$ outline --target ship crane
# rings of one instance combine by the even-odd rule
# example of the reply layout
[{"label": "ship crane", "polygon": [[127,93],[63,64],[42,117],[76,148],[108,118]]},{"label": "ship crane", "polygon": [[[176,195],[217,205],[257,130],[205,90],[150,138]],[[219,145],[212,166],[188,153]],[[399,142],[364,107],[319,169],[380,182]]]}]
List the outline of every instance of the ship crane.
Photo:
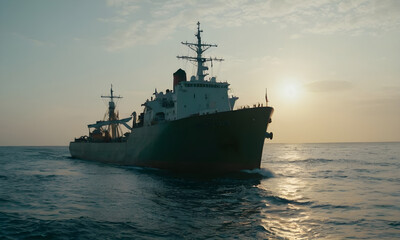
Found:
[{"label": "ship crane", "polygon": [[202,81],[204,81],[204,77],[208,75],[207,73],[204,73],[204,71],[208,70],[208,66],[204,66],[204,62],[211,61],[223,61],[225,60],[221,58],[204,58],[202,55],[205,51],[212,47],[217,47],[217,45],[215,44],[208,44],[202,43],[201,38],[201,32],[203,32],[204,31],[200,29],[200,21],[196,24],[198,25],[197,32],[195,35],[197,38],[197,43],[181,42],[182,44],[187,46],[191,49],[196,52],[197,56],[196,57],[184,56],[177,56],[177,58],[182,59],[186,59],[190,61],[197,62],[197,80]]},{"label": "ship crane", "polygon": [[121,135],[118,130],[119,124],[122,124],[130,130],[131,130],[131,127],[126,123],[130,121],[132,117],[127,118],[119,120],[118,118],[118,114],[116,114],[115,110],[116,106],[114,100],[115,99],[120,99],[123,97],[119,96],[114,96],[114,92],[111,84],[110,95],[108,96],[103,96],[102,94],[101,98],[109,98],[110,100],[108,106],[109,104],[108,111],[108,119],[105,121],[98,121],[94,124],[90,124],[89,123],[88,128],[94,128],[99,132],[101,127],[106,126],[108,126],[108,133],[112,132],[111,133],[111,139],[115,139],[119,137]]}]

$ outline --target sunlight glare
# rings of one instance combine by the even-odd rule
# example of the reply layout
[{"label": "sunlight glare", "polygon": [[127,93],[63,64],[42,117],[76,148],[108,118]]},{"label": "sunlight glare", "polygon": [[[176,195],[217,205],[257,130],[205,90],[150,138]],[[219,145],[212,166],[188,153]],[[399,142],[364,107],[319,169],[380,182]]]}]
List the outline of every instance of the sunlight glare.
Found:
[{"label": "sunlight glare", "polygon": [[290,79],[290,81],[286,81],[283,86],[283,95],[284,95],[286,100],[294,100],[298,99],[301,90],[300,86],[296,80],[294,79]]}]

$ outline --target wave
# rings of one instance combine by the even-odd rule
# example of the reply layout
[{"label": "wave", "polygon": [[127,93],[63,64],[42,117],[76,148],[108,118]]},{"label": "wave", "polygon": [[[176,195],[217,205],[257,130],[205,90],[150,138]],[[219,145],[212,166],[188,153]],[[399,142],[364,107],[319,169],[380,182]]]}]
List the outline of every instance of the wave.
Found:
[{"label": "wave", "polygon": [[400,226],[400,221],[387,221],[388,223],[388,225],[396,227]]},{"label": "wave", "polygon": [[8,177],[4,175],[0,175],[0,180],[8,180]]},{"label": "wave", "polygon": [[324,204],[315,204],[317,205],[312,205],[311,208],[315,208],[328,209],[338,209],[355,210],[359,210],[360,208],[360,207],[344,205],[340,205]]},{"label": "wave", "polygon": [[102,221],[87,217],[80,217],[69,219],[46,220],[28,217],[18,214],[10,214],[0,213],[0,219],[2,220],[2,224],[0,227],[0,239],[66,239],[70,238],[97,239],[101,238],[102,239],[116,239],[139,238],[149,233],[138,232],[139,229],[133,223],[125,222]]},{"label": "wave", "polygon": [[277,204],[285,204],[302,205],[311,205],[314,203],[311,201],[306,201],[292,200],[285,198],[277,196],[271,195],[273,196],[267,196],[266,198]]},{"label": "wave", "polygon": [[259,168],[261,169],[246,170],[242,170],[241,172],[249,174],[259,175],[266,178],[271,178],[275,177],[275,174],[270,170],[263,168]]},{"label": "wave", "polygon": [[312,163],[323,163],[335,161],[336,160],[331,159],[319,158],[309,158],[305,159],[301,159],[293,160],[289,160],[289,162],[295,162]]}]

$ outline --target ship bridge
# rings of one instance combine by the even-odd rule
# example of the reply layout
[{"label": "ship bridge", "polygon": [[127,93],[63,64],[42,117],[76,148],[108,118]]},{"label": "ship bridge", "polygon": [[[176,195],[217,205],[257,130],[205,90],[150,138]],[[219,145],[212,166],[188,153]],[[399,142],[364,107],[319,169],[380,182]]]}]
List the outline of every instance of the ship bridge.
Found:
[{"label": "ship bridge", "polygon": [[177,58],[194,62],[197,67],[196,76],[192,76],[187,82],[186,72],[180,69],[173,74],[173,90],[167,90],[166,93],[155,91],[152,98],[144,103],[145,109],[142,118],[145,125],[151,125],[165,121],[175,120],[191,116],[198,115],[229,111],[233,110],[235,102],[239,98],[228,95],[229,85],[227,82],[217,82],[215,75],[206,80],[208,67],[204,63],[224,60],[220,58],[204,57],[203,54],[206,50],[212,47],[217,47],[217,44],[207,44],[202,42],[201,33],[204,31],[200,29],[200,23],[198,22],[196,35],[197,42],[193,43],[187,42],[181,42],[195,52],[196,56],[177,56]]}]

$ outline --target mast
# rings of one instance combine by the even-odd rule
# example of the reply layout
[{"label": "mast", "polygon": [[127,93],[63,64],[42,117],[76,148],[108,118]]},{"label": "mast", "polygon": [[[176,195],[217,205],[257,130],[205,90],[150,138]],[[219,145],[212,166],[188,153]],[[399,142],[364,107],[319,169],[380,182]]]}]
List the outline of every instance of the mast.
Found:
[{"label": "mast", "polygon": [[203,58],[202,54],[211,47],[217,47],[217,45],[215,44],[206,44],[202,43],[201,38],[201,32],[203,32],[204,31],[200,29],[200,22],[198,22],[197,32],[195,35],[197,38],[197,43],[180,42],[182,43],[182,44],[187,46],[191,49],[196,52],[197,57],[183,56],[177,56],[177,58],[184,59],[198,63],[197,64],[197,80],[202,81],[204,81],[204,77],[209,74],[204,72],[204,71],[208,70],[208,67],[203,65],[205,62],[210,61],[222,61],[225,59],[219,58]]},{"label": "mast", "polygon": [[[114,96],[113,93],[112,85],[111,83],[110,96],[101,96],[101,98],[110,98],[109,105],[109,110],[108,108],[109,116],[108,121],[113,121],[118,120],[118,118],[115,113],[115,105],[114,98],[118,98],[116,99],[123,98],[119,96]],[[113,123],[110,123],[109,128],[110,129],[111,127],[112,138],[116,138],[117,136],[117,124]]]}]

